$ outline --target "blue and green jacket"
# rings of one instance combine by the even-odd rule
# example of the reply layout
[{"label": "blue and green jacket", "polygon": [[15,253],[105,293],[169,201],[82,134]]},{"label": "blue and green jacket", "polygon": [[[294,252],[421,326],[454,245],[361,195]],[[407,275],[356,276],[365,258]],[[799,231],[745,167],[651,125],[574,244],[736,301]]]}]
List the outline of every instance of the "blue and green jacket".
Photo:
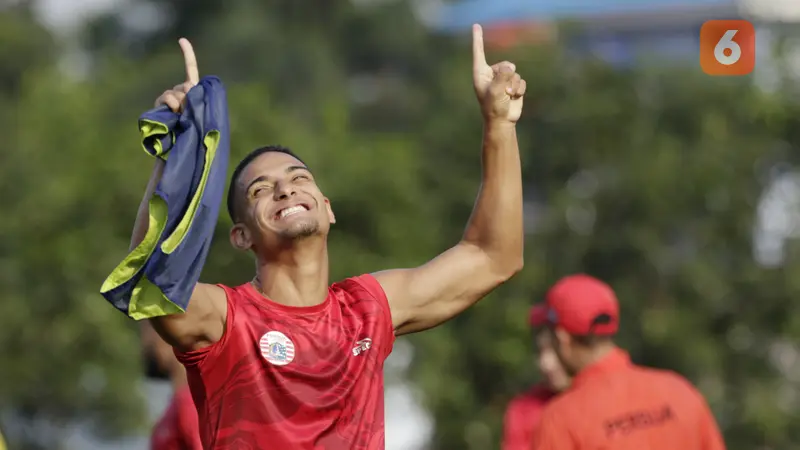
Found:
[{"label": "blue and green jacket", "polygon": [[144,149],[151,156],[166,161],[162,177],[149,201],[149,226],[144,240],[113,270],[101,287],[101,294],[116,308],[136,320],[184,312],[200,275],[210,247],[226,185],[230,143],[227,103],[224,86],[217,77],[205,77],[187,93],[186,105],[182,114],[176,114],[166,107],[160,107],[145,113],[138,119]]}]

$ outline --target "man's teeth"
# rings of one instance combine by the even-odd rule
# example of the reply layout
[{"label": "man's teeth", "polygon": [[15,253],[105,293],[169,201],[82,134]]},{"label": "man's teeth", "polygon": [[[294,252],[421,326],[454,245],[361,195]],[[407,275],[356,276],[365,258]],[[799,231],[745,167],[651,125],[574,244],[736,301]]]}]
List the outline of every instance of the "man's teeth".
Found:
[{"label": "man's teeth", "polygon": [[297,205],[299,206],[294,206],[281,210],[279,217],[281,219],[293,214],[300,212],[302,212],[306,210],[303,206]]}]

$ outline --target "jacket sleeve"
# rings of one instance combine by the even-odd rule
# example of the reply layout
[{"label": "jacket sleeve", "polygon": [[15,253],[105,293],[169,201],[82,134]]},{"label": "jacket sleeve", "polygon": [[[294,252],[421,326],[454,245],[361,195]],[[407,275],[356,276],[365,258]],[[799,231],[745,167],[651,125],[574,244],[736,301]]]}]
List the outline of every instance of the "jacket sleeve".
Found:
[{"label": "jacket sleeve", "polygon": [[101,287],[101,293],[109,303],[132,319],[139,320],[185,312],[204,265],[210,246],[226,186],[229,151],[229,131],[226,94],[221,81],[215,77],[205,77],[187,93],[187,106],[180,116],[163,106],[144,113],[139,120],[143,148],[149,156],[165,160],[163,175],[148,202],[149,224],[145,237],[108,276]]},{"label": "jacket sleeve", "polygon": [[702,416],[700,426],[701,440],[701,448],[704,450],[725,450],[726,448],[724,440],[714,416],[705,399],[701,395],[700,400],[702,407]]},{"label": "jacket sleeve", "polygon": [[[509,405],[504,416],[503,433],[501,448],[503,450],[528,450],[530,442],[530,434],[526,433],[524,412],[520,407],[519,400],[514,398]],[[530,428],[535,427],[535,424],[530,424]]]}]

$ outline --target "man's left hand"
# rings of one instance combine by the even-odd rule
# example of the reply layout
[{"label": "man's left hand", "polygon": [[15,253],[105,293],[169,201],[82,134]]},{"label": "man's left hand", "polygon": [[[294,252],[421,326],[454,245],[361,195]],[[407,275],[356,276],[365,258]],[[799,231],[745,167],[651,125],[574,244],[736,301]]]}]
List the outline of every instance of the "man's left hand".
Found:
[{"label": "man's left hand", "polygon": [[504,121],[515,123],[520,117],[523,104],[523,98],[526,88],[526,82],[516,72],[516,67],[512,62],[504,61],[491,66],[487,64],[484,48],[482,26],[475,24],[472,29],[473,39],[473,79],[475,91],[485,120],[489,122]]}]

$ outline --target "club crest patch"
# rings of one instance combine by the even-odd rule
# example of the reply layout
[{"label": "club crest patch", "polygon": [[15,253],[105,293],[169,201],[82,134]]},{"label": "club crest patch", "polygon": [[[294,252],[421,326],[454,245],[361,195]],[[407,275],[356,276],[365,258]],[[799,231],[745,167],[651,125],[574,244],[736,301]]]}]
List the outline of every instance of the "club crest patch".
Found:
[{"label": "club crest patch", "polygon": [[295,356],[295,344],[285,335],[278,331],[269,331],[262,336],[259,343],[262,356],[269,362],[274,365],[283,366],[292,362]]}]

